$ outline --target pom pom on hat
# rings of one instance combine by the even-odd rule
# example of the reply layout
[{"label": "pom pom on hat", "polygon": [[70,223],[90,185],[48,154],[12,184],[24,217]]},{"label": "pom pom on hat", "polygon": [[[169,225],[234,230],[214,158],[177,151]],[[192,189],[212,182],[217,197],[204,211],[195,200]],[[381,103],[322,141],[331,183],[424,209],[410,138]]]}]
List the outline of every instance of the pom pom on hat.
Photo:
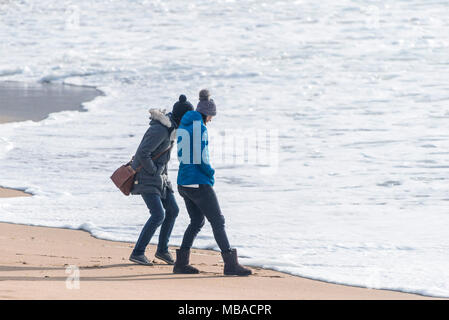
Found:
[{"label": "pom pom on hat", "polygon": [[178,127],[181,120],[183,116],[186,112],[194,110],[193,105],[189,102],[187,101],[187,97],[183,94],[182,93],[179,97],[179,101],[176,102],[173,107],[172,112],[172,118],[176,124],[176,127]]},{"label": "pom pom on hat", "polygon": [[210,94],[209,90],[207,89],[202,89],[199,93],[199,100],[201,101],[205,101],[209,100]]}]

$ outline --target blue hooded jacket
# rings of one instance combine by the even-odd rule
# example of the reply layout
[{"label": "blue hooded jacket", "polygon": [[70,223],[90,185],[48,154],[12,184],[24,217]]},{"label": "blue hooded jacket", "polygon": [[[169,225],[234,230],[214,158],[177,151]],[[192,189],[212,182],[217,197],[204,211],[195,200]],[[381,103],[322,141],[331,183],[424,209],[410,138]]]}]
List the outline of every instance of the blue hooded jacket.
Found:
[{"label": "blue hooded jacket", "polygon": [[188,111],[183,117],[177,130],[177,137],[178,157],[180,164],[178,173],[177,184],[180,185],[203,184],[214,185],[214,175],[215,171],[211,166],[209,162],[208,140],[207,129],[202,119],[202,115],[196,111]]}]

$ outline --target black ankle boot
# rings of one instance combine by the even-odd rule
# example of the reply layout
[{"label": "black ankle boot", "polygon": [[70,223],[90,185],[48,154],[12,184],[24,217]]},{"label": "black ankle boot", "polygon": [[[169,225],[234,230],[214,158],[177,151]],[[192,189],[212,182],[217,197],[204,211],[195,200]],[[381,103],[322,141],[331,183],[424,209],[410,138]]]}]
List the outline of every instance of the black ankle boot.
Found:
[{"label": "black ankle boot", "polygon": [[224,274],[227,275],[233,275],[244,276],[251,275],[252,271],[251,270],[244,267],[238,263],[238,261],[237,252],[235,248],[230,251],[222,253],[222,255],[224,263]]},{"label": "black ankle boot", "polygon": [[173,273],[178,274],[198,274],[199,270],[190,265],[189,264],[190,249],[177,249],[176,252],[176,260],[174,264]]}]

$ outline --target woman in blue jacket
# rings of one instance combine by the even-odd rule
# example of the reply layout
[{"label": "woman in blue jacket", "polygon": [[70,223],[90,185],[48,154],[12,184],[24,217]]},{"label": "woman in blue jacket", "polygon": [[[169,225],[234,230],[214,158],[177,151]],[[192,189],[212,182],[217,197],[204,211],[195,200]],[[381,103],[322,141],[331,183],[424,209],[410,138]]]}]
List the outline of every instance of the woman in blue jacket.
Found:
[{"label": "woman in blue jacket", "polygon": [[199,270],[189,264],[190,249],[194,240],[204,224],[206,217],[211,224],[216,242],[220,248],[224,263],[224,275],[250,275],[252,271],[238,264],[237,251],[230,246],[225,229],[225,219],[221,212],[217,198],[213,188],[215,171],[211,166],[209,162],[208,140],[206,124],[216,115],[216,107],[214,101],[210,99],[208,90],[204,89],[200,91],[200,99],[196,111],[188,111],[183,117],[177,131],[178,155],[180,162],[177,181],[179,194],[183,197],[190,219],[190,223],[185,232],[180,249],[176,251],[177,256],[173,271],[175,273],[190,274],[199,273]]}]

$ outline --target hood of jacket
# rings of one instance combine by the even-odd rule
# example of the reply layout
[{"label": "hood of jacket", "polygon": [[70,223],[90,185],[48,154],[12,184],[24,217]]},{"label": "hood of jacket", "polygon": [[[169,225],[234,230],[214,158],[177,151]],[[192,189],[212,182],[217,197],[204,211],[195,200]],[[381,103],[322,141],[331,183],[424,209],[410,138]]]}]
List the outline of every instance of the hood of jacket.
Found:
[{"label": "hood of jacket", "polygon": [[187,126],[192,125],[194,121],[202,121],[202,116],[199,112],[195,111],[187,111],[189,112],[185,113],[181,121],[181,125]]},{"label": "hood of jacket", "polygon": [[174,141],[176,137],[176,127],[174,122],[171,118],[171,113],[165,114],[165,110],[155,109],[151,109],[149,110],[150,116],[150,125],[155,124],[153,123],[158,122],[162,125],[168,128],[170,133],[170,141]]},{"label": "hood of jacket", "polygon": [[174,125],[173,124],[168,114],[165,113],[165,110],[155,109],[151,109],[149,110],[150,116],[150,125],[151,123],[151,122],[156,121],[160,122],[160,123],[168,128],[170,128]]}]

